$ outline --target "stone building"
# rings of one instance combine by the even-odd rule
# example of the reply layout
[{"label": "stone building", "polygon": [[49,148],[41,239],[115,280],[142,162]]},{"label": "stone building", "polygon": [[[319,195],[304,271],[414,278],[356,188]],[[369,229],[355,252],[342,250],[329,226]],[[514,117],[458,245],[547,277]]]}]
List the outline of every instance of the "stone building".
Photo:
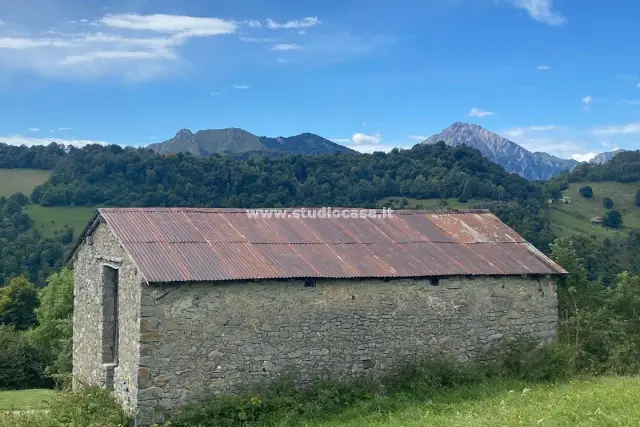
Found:
[{"label": "stone building", "polygon": [[462,362],[474,359],[499,342],[524,334],[543,341],[555,337],[557,324],[556,278],[567,273],[487,211],[453,212],[397,211],[392,218],[313,219],[295,217],[250,219],[244,210],[163,208],[101,209],[85,230],[70,258],[75,273],[73,373],[75,386],[90,384],[111,388],[124,406],[135,412],[138,426],[162,421],[167,414],[207,393],[232,392],[243,386],[265,381],[293,368],[303,380],[326,374],[341,376],[386,372],[402,360],[433,356],[446,357]]}]

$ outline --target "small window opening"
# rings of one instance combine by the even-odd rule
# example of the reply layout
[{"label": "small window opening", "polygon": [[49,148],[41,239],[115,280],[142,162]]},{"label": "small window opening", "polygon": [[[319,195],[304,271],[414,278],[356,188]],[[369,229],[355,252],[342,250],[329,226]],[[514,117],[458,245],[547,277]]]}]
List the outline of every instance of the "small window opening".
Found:
[{"label": "small window opening", "polygon": [[316,280],[312,278],[306,278],[304,284],[305,287],[316,287]]},{"label": "small window opening", "polygon": [[362,360],[362,364],[364,369],[372,369],[375,367],[375,363],[373,360],[369,360],[365,359],[366,360]]},{"label": "small window opening", "polygon": [[440,282],[440,279],[436,277],[437,278],[431,278],[430,280],[430,284],[433,286],[439,286]]},{"label": "small window opening", "polygon": [[118,318],[118,297],[119,275],[118,269],[107,266],[103,266],[103,294],[102,303],[103,307],[102,332],[102,363],[118,364],[119,325]]}]

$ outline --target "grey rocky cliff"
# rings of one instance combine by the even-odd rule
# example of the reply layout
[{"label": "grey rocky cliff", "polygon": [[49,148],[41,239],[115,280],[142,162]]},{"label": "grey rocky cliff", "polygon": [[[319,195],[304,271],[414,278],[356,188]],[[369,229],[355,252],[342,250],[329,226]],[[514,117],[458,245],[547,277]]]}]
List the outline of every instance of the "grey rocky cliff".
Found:
[{"label": "grey rocky cliff", "polygon": [[490,160],[503,166],[506,171],[518,174],[529,180],[545,180],[555,176],[566,170],[570,170],[579,163],[575,160],[563,159],[544,153],[532,153],[516,143],[487,130],[478,125],[458,122],[445,129],[441,133],[434,135],[422,142],[422,144],[432,144],[442,141],[451,146],[467,145],[478,150]]}]

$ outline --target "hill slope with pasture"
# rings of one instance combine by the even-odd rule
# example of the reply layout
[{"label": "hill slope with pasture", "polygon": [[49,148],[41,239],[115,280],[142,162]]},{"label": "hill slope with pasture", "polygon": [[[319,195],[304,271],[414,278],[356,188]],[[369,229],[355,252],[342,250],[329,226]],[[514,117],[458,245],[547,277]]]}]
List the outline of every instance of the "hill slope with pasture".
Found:
[{"label": "hill slope with pasture", "polygon": [[[562,192],[563,197],[570,197],[572,203],[566,204],[561,201],[555,201],[550,207],[549,212],[552,228],[559,236],[568,236],[574,234],[579,234],[603,237],[614,237],[618,234],[622,233],[626,234],[630,229],[640,229],[640,208],[634,205],[635,194],[640,188],[640,182],[622,183],[613,181],[599,182],[586,181],[570,184],[568,188]],[[614,204],[612,208],[622,214],[623,226],[620,230],[608,229],[601,225],[591,224],[591,218],[603,217],[609,209],[604,208],[603,200],[606,196],[612,199]],[[579,195],[579,189],[589,185],[593,191],[593,195],[590,199]]]},{"label": "hill slope with pasture", "polygon": [[29,197],[33,189],[37,186],[46,182],[51,174],[51,171],[38,169],[0,169],[0,197],[3,196],[8,197],[16,193],[22,193]]}]

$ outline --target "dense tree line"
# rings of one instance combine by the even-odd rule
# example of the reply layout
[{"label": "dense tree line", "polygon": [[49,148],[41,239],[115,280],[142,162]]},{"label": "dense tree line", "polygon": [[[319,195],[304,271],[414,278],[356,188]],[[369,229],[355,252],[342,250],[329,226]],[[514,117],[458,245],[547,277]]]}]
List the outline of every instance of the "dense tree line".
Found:
[{"label": "dense tree line", "polygon": [[33,282],[43,286],[47,276],[61,267],[64,253],[64,245],[71,243],[73,239],[72,229],[65,229],[55,233],[53,237],[43,237],[35,230],[31,229],[31,220],[25,212],[22,205],[27,201],[25,196],[20,193],[9,198],[0,197],[0,286],[13,277],[24,276]]},{"label": "dense tree line", "polygon": [[65,146],[60,144],[52,143],[46,146],[36,145],[30,147],[24,146],[16,146],[0,143],[0,168],[4,168],[11,169],[16,168],[49,169],[53,169],[59,159],[65,156],[66,152]]},{"label": "dense tree line", "polygon": [[417,147],[411,150],[395,150],[388,154],[380,153],[365,155],[281,156],[255,155],[243,160],[221,155],[214,155],[206,158],[180,154],[161,156],[144,149],[127,150],[117,146],[91,146],[80,149],[72,148],[54,171],[49,181],[34,190],[32,200],[43,205],[78,205],[107,204],[115,206],[184,206],[261,207],[304,205],[321,205],[372,206],[382,197],[397,195],[419,198],[443,198],[458,197],[500,200],[523,200],[537,196],[538,188],[517,175],[508,174],[499,166],[482,157],[477,151],[466,147],[449,148],[442,143]]}]

